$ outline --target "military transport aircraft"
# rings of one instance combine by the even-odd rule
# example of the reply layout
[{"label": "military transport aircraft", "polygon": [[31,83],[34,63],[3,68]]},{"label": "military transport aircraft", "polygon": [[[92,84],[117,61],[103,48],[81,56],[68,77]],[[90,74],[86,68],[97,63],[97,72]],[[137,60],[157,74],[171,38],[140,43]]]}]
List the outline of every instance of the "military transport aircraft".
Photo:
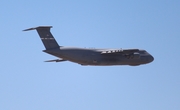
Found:
[{"label": "military transport aircraft", "polygon": [[77,63],[83,65],[104,66],[117,65],[124,65],[137,66],[142,64],[146,64],[151,62],[154,60],[153,56],[148,53],[148,52],[144,50],[134,49],[91,49],[85,48],[69,47],[59,46],[50,31],[50,28],[52,28],[52,26],[38,26],[40,27],[36,27],[23,30],[23,31],[36,30],[37,30],[38,33],[46,49],[42,51],[52,55],[53,55],[59,58],[59,59],[45,61],[48,62],[56,62],[69,61]]}]

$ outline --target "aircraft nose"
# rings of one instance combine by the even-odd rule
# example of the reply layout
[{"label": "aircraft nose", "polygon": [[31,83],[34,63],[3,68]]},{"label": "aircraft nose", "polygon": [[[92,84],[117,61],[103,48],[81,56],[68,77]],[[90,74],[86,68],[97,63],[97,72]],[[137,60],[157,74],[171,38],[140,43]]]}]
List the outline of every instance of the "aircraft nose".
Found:
[{"label": "aircraft nose", "polygon": [[150,62],[154,61],[154,57],[151,55],[150,54],[149,61]]}]

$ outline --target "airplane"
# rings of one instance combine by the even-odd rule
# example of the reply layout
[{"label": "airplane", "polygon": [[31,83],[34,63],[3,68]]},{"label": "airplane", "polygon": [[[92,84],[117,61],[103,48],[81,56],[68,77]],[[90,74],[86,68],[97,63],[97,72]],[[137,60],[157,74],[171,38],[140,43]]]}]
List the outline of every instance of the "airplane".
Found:
[{"label": "airplane", "polygon": [[44,52],[54,56],[58,57],[58,59],[45,61],[46,62],[57,62],[70,61],[85,66],[89,65],[90,66],[104,66],[121,65],[125,65],[136,66],[149,63],[153,61],[154,60],[153,56],[146,51],[147,50],[133,49],[97,49],[87,48],[69,47],[59,46],[59,44],[58,44],[50,31],[50,29],[53,27],[51,26],[40,26],[32,28],[31,28],[23,30],[23,31],[36,30],[40,37],[40,38],[46,49],[42,51]]}]

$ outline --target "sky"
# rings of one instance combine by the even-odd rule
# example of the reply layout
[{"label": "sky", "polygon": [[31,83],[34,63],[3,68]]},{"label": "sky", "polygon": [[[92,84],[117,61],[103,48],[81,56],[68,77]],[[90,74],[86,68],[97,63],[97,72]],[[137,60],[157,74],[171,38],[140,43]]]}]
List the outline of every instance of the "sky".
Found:
[{"label": "sky", "polygon": [[[0,110],[180,110],[180,58],[180,52],[180,1],[178,0],[92,0],[88,1],[84,0],[55,0],[51,1],[39,0],[20,0],[16,1],[6,0],[1,0],[0,9],[0,18],[1,22],[0,31],[1,62],[0,63]],[[154,56],[155,60],[149,64],[137,66],[82,66],[72,62],[52,63],[46,63],[45,60],[58,59],[41,51],[45,49],[36,31],[24,32],[21,30],[37,26],[53,26],[51,31],[60,46],[69,46],[95,48],[135,48],[144,49]]]}]

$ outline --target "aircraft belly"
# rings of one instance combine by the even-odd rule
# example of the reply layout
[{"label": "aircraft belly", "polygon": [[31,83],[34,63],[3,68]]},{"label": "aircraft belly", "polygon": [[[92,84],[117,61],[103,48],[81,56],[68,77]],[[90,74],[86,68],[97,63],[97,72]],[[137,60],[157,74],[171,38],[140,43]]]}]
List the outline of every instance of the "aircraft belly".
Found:
[{"label": "aircraft belly", "polygon": [[93,53],[86,51],[88,52],[61,52],[61,55],[58,57],[60,57],[67,60],[80,64],[85,65],[89,65],[93,64],[93,59],[96,59],[94,55],[91,54]]},{"label": "aircraft belly", "polygon": [[101,56],[100,63],[100,65],[122,65],[122,62],[123,60],[121,56],[112,55],[114,56]]},{"label": "aircraft belly", "polygon": [[100,65],[104,66],[109,65],[131,65],[129,64],[135,65],[139,64],[138,60],[134,59],[128,59],[122,56],[109,56],[107,57],[102,57],[97,61],[96,65]]}]

